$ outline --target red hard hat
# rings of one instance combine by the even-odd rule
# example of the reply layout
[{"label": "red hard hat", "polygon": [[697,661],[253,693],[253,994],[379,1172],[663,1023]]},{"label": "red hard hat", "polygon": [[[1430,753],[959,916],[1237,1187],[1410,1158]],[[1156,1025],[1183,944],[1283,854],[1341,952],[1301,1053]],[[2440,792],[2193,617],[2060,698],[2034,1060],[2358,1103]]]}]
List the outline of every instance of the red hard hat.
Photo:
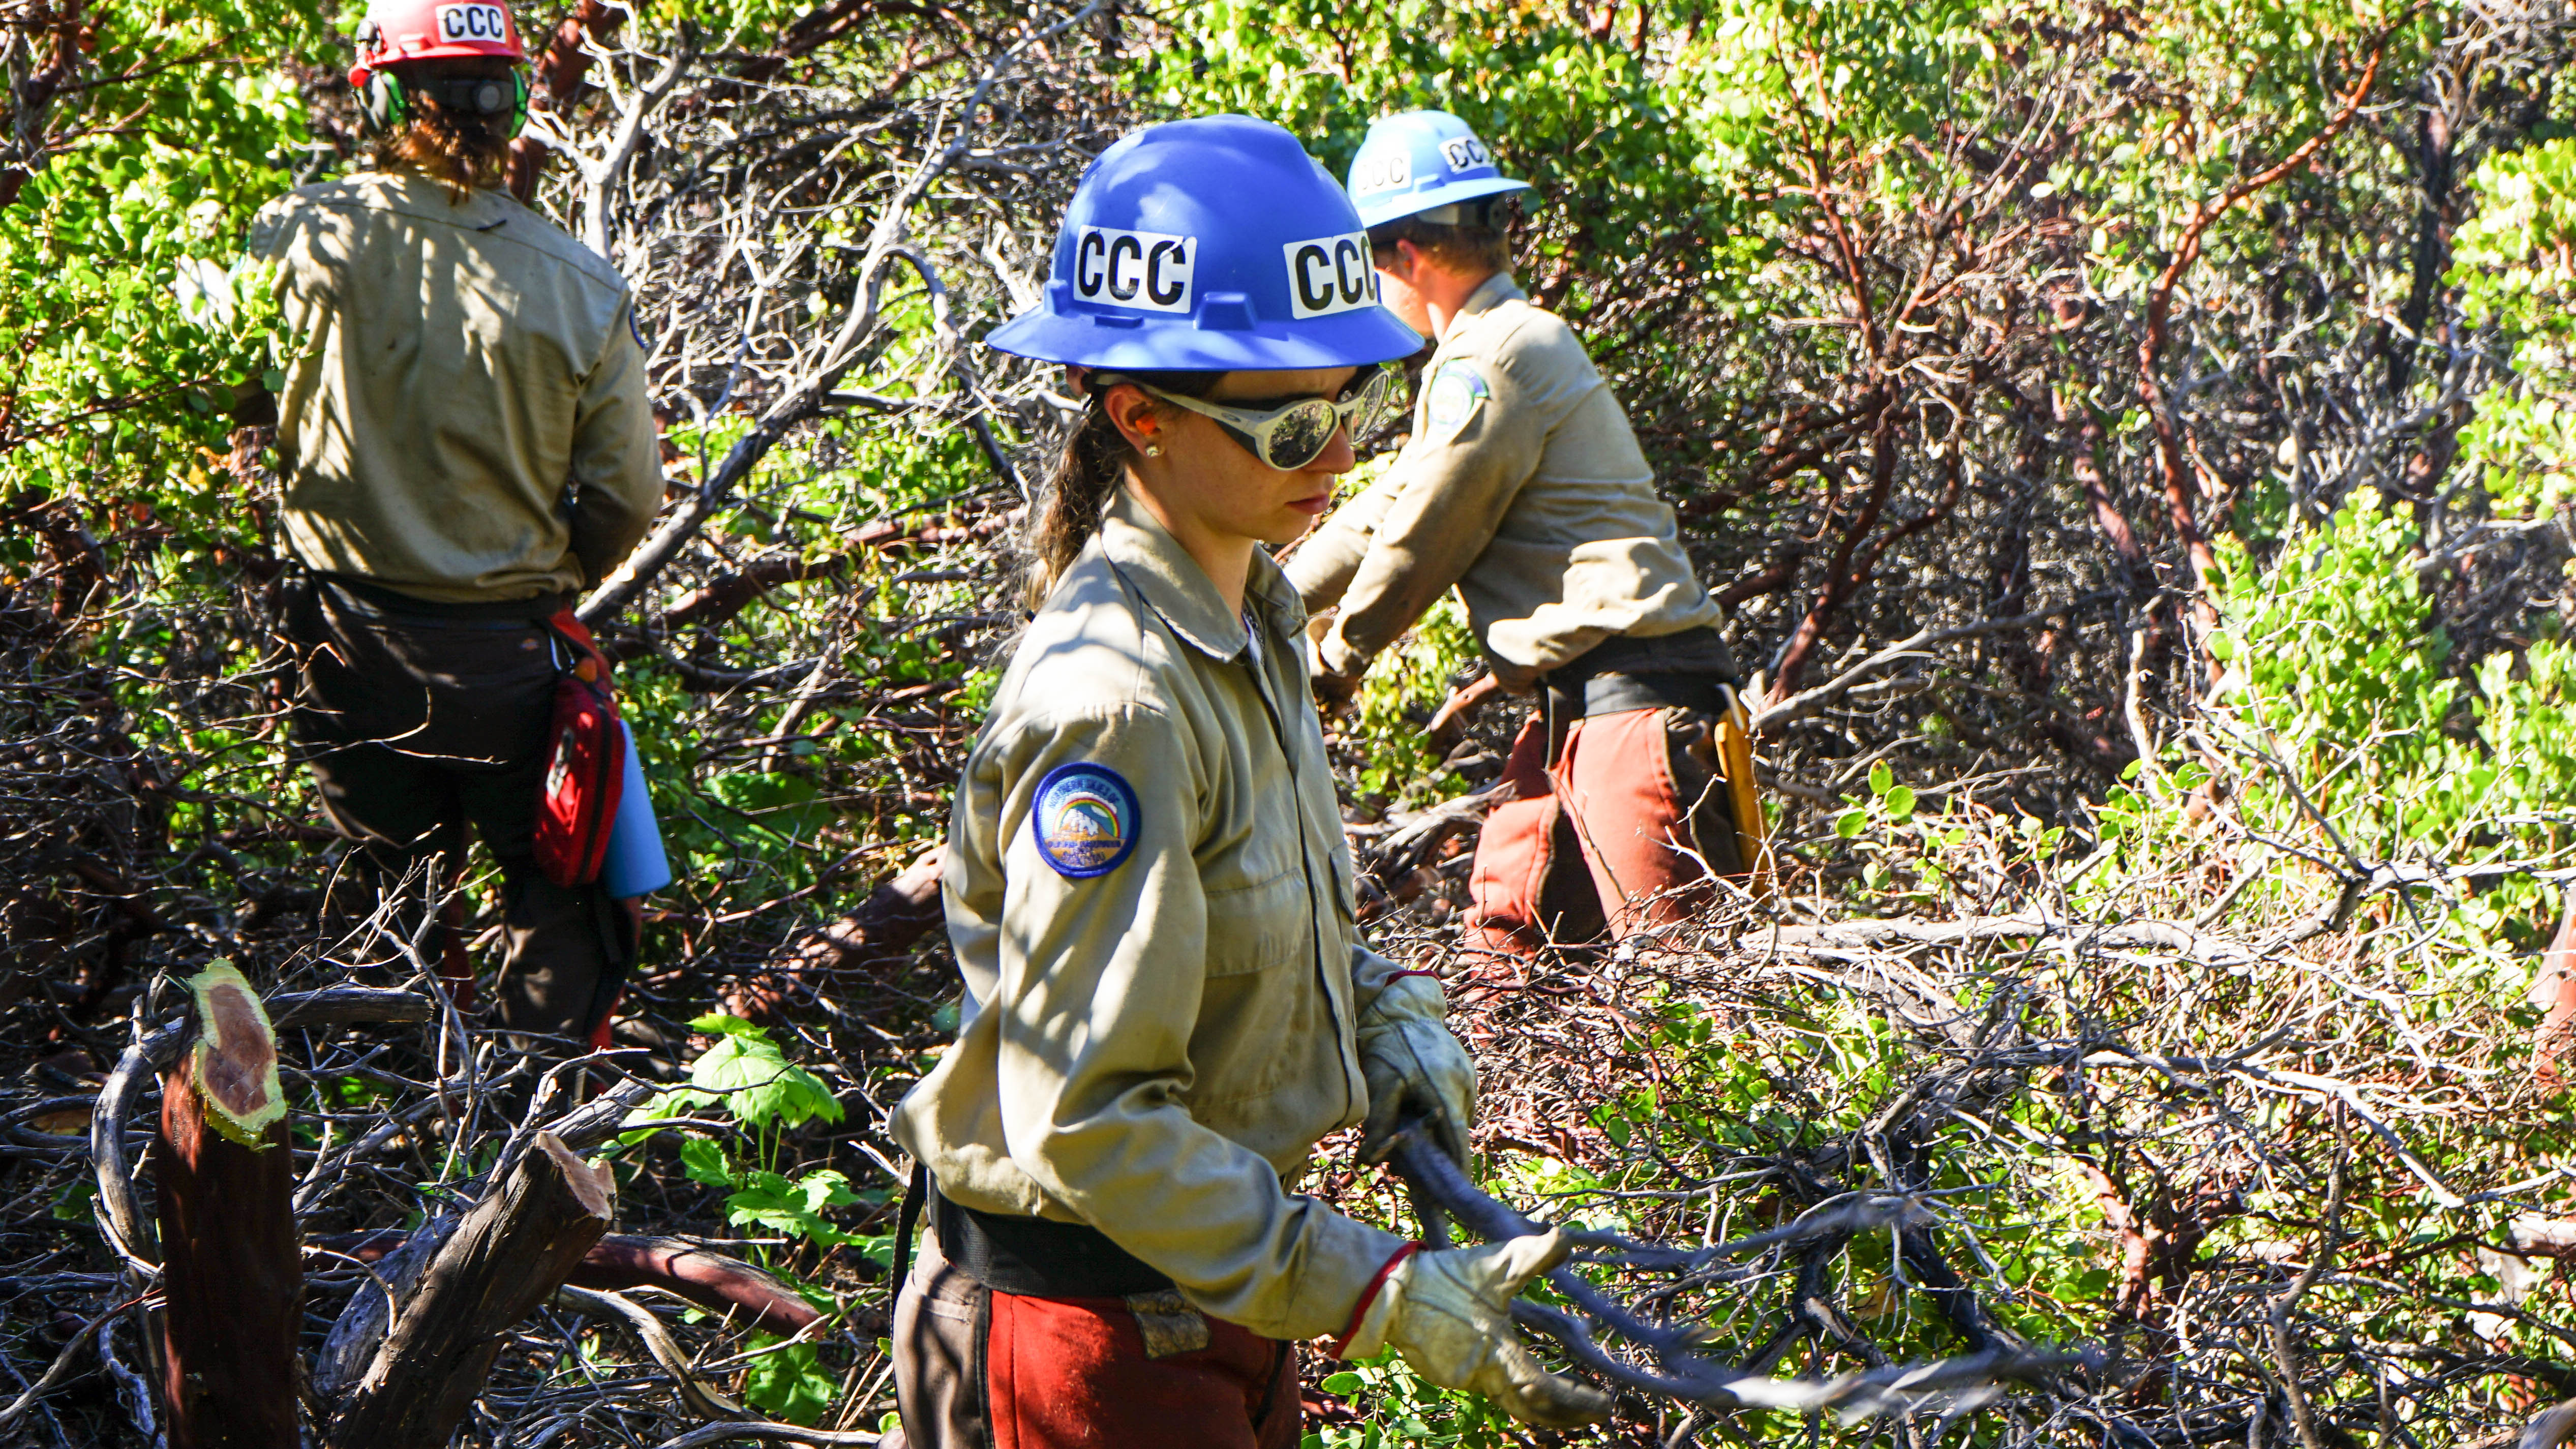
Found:
[{"label": "red hard hat", "polygon": [[352,84],[363,88],[372,71],[412,60],[493,56],[524,62],[526,56],[510,9],[504,0],[373,0],[357,32],[357,63],[350,76]]}]

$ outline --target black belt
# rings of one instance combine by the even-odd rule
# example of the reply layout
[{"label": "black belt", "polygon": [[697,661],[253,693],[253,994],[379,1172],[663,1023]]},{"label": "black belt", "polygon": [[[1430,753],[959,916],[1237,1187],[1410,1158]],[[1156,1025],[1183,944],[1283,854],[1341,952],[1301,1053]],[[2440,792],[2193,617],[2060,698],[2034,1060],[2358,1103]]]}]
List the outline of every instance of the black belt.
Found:
[{"label": "black belt", "polygon": [[421,599],[372,581],[347,575],[315,572],[312,576],[317,583],[330,588],[357,613],[396,623],[455,624],[512,627],[536,627],[574,602],[571,594],[555,590],[520,600],[449,602]]},{"label": "black belt", "polygon": [[1052,1298],[1125,1297],[1174,1290],[1175,1282],[1131,1255],[1089,1225],[975,1210],[944,1197],[933,1184],[930,1191],[933,1220],[943,1258],[971,1279],[995,1291],[1024,1296]]},{"label": "black belt", "polygon": [[1716,713],[1728,708],[1728,688],[1737,682],[1732,657],[1713,627],[1653,638],[1612,637],[1544,676],[1551,720],[1565,720],[1655,708],[1681,707]]}]

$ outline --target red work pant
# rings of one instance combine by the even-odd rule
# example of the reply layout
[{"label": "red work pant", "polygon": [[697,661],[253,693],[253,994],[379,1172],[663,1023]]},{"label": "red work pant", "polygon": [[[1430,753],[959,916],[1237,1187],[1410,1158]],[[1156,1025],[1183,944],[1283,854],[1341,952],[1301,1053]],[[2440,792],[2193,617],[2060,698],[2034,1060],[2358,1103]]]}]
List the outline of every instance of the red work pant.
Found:
[{"label": "red work pant", "polygon": [[1731,804],[1713,755],[1713,714],[1679,707],[1628,711],[1574,720],[1552,761],[1544,714],[1533,715],[1516,739],[1505,773],[1517,797],[1489,811],[1473,864],[1466,944],[1507,955],[1528,956],[1544,943],[1589,940],[1606,927],[1615,938],[1685,919],[1709,899],[1708,875],[1743,873]]},{"label": "red work pant", "polygon": [[942,1259],[931,1234],[897,1306],[892,1337],[900,1415],[907,1449],[1295,1449],[1303,1436],[1296,1347],[1220,1320],[1206,1319],[1207,1347],[1152,1357],[1136,1312],[1121,1298],[1043,1298],[999,1292],[975,1282]]}]

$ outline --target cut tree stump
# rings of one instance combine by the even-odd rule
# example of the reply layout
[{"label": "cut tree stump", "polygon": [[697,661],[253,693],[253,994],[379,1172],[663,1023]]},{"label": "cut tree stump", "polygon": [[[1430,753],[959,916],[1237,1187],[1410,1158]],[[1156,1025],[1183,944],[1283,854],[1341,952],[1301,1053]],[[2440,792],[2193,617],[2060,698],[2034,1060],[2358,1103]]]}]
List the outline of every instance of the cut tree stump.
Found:
[{"label": "cut tree stump", "polygon": [[497,1189],[467,1213],[433,1257],[359,1382],[335,1414],[324,1441],[332,1449],[443,1449],[482,1387],[510,1329],[554,1295],[612,1222],[615,1192],[611,1169],[584,1163],[551,1132],[539,1132],[533,1147]]},{"label": "cut tree stump", "polygon": [[190,982],[198,1007],[198,1041],[165,1076],[160,1133],[154,1149],[164,1292],[162,1382],[171,1449],[273,1449],[298,1444],[296,1370],[303,1287],[300,1240],[292,1210],[293,1167],[272,1031],[249,984],[220,962]]}]

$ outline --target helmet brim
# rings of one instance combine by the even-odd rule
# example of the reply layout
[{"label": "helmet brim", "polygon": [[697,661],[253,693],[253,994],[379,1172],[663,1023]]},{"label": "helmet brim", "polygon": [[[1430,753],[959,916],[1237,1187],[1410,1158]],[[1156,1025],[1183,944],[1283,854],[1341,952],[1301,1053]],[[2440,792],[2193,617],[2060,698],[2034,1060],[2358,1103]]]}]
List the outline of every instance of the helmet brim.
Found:
[{"label": "helmet brim", "polygon": [[1385,193],[1354,204],[1364,228],[1374,228],[1436,207],[1529,190],[1531,183],[1500,177],[1456,181],[1419,191]]},{"label": "helmet brim", "polygon": [[1126,370],[1185,371],[1283,370],[1357,366],[1396,360],[1420,351],[1427,340],[1382,305],[1320,319],[1258,323],[1242,328],[1208,329],[1185,317],[1148,321],[1126,314],[1080,312],[1056,314],[1040,306],[1004,322],[984,339],[993,350],[1044,362]]}]

